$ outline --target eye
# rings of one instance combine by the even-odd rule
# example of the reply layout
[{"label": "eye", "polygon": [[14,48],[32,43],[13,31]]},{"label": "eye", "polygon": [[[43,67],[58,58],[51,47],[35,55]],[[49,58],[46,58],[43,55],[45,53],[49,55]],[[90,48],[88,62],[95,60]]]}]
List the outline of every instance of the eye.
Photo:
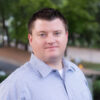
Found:
[{"label": "eye", "polygon": [[54,35],[59,36],[61,33],[62,32],[55,32]]},{"label": "eye", "polygon": [[38,36],[42,37],[46,37],[46,34],[44,33],[42,33]]}]

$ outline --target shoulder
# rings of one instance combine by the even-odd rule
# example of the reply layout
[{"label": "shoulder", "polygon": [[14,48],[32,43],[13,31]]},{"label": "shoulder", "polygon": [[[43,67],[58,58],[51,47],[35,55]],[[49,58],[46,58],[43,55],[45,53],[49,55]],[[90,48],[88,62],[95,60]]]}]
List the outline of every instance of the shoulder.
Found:
[{"label": "shoulder", "polygon": [[74,63],[68,60],[66,60],[66,62],[69,67],[69,68],[73,69],[72,74],[71,74],[75,80],[81,81],[87,85],[88,87],[88,83],[85,75],[81,69]]},{"label": "shoulder", "polygon": [[86,81],[85,75],[84,74],[82,70],[74,63],[68,60],[66,60],[67,63],[69,67],[71,67],[74,71],[73,70],[74,74],[75,75],[80,78]]},{"label": "shoulder", "polygon": [[10,100],[10,99],[6,99],[9,98],[10,98],[10,97],[14,99],[11,99],[11,100],[18,100],[17,96],[18,97],[19,96],[24,97],[25,93],[26,85],[26,81],[27,83],[30,79],[28,78],[33,77],[30,75],[34,75],[34,71],[32,71],[29,63],[28,62],[26,63],[25,64],[18,68],[4,80],[0,85],[0,100],[3,98],[3,100]]},{"label": "shoulder", "polygon": [[[16,71],[15,71],[6,78],[0,85],[0,100],[2,99],[5,100],[10,100],[10,99],[12,100],[13,97],[13,100],[17,100],[17,94],[20,95],[18,94],[22,95],[23,91],[22,93],[22,87],[24,87],[24,83],[22,77],[23,79],[23,74],[25,69],[23,67],[25,66],[21,66],[21,67],[16,69]],[[11,98],[9,99],[7,98]]]},{"label": "shoulder", "polygon": [[67,65],[71,68],[75,70],[73,71],[80,71],[79,67],[74,63],[72,61],[68,60],[66,60]]},{"label": "shoulder", "polygon": [[18,68],[7,77],[0,85],[0,90],[2,86],[3,87],[11,87],[9,86],[13,87],[11,86],[16,85],[16,86],[19,85],[17,86],[22,85],[23,86],[25,81],[28,79],[29,76],[30,78],[31,72],[34,76],[34,71],[32,72],[31,68],[29,63],[28,62]]},{"label": "shoulder", "polygon": [[83,72],[81,70],[76,64],[69,60],[66,60],[66,61],[70,67],[71,67],[77,72]]}]

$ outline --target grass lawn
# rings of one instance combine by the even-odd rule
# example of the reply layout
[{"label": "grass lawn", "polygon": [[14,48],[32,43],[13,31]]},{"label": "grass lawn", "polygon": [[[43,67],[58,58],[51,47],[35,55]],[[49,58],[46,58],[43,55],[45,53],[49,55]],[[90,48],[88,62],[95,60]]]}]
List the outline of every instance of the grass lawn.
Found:
[{"label": "grass lawn", "polygon": [[95,70],[100,71],[100,64],[87,62],[82,62],[81,64],[86,68],[92,69]]},{"label": "grass lawn", "polygon": [[[100,75],[99,78],[94,81],[93,82],[93,96],[94,100],[100,100]],[[86,68],[92,69],[93,70],[100,71],[100,64],[87,62],[81,62],[82,65]]]}]

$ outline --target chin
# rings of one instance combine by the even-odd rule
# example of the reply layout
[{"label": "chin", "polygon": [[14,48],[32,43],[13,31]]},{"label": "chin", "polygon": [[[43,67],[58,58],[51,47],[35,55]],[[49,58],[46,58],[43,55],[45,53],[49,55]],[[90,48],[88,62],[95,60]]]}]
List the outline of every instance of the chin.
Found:
[{"label": "chin", "polygon": [[50,59],[56,59],[60,56],[58,55],[51,55],[47,57]]}]

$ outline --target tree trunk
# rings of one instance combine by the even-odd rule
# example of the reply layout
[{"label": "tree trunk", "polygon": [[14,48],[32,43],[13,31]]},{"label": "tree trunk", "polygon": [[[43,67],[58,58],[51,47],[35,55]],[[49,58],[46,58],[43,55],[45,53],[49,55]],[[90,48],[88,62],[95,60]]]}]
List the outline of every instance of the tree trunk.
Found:
[{"label": "tree trunk", "polygon": [[15,45],[16,49],[18,45],[18,41],[16,40]]},{"label": "tree trunk", "polygon": [[28,49],[28,44],[27,43],[23,44],[25,45],[25,51],[29,50]]},{"label": "tree trunk", "polygon": [[7,45],[10,46],[10,41],[9,37],[8,28],[5,24],[5,18],[3,13],[2,15],[2,22],[3,26],[2,26],[5,34],[7,37]]}]

